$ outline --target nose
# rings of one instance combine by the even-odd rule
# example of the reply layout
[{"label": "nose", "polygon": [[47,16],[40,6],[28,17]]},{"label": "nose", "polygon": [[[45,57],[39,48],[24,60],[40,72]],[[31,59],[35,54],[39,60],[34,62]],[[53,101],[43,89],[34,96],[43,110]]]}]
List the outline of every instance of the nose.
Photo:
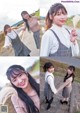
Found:
[{"label": "nose", "polygon": [[20,78],[18,78],[18,83],[21,83],[22,81],[22,79]]},{"label": "nose", "polygon": [[62,19],[65,19],[66,17],[63,13],[61,16]]}]

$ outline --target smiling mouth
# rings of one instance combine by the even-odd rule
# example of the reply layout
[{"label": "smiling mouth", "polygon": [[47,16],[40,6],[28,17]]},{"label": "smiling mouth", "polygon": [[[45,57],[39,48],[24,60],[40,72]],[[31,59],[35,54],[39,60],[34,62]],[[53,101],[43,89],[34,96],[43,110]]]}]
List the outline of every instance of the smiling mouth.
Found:
[{"label": "smiling mouth", "polygon": [[18,85],[20,86],[24,86],[26,84],[23,82]]},{"label": "smiling mouth", "polygon": [[65,20],[61,20],[60,22],[65,23]]}]

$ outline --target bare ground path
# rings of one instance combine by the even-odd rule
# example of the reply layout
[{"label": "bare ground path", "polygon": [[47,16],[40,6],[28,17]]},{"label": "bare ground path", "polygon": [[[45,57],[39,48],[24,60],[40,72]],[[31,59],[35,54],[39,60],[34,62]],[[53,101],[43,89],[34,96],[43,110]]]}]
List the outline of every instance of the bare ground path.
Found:
[{"label": "bare ground path", "polygon": [[[46,107],[44,97],[43,91],[44,89],[44,73],[41,73],[40,78],[40,91],[41,105],[41,112],[39,113],[75,113],[76,110],[80,110],[80,83],[74,82],[73,85],[73,91],[71,95],[70,101],[68,105],[62,105],[60,104],[60,100],[62,97],[62,91],[61,91],[56,95],[54,95],[54,99],[51,107],[47,112],[45,109]],[[55,76],[55,84],[56,88],[60,86],[60,85],[63,81],[63,77],[57,76]]]}]

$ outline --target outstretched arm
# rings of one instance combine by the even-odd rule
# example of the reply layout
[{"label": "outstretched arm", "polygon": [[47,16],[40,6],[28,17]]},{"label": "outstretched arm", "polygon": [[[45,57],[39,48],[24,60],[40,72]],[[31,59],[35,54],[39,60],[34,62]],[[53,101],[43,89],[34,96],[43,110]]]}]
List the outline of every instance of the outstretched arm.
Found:
[{"label": "outstretched arm", "polygon": [[48,78],[48,84],[49,84],[51,89],[54,94],[58,93],[57,92],[57,91],[54,84],[54,80],[50,75]]},{"label": "outstretched arm", "polygon": [[11,47],[11,41],[9,37],[7,36],[5,36],[5,39],[4,44],[2,48],[6,48],[9,49],[7,48]]},{"label": "outstretched arm", "polygon": [[74,28],[71,32],[70,37],[71,37],[70,41],[71,41],[72,55],[73,56],[79,56],[79,46],[77,41],[78,37],[78,35],[75,29]]},{"label": "outstretched arm", "polygon": [[72,81],[68,80],[62,84],[58,89],[57,87],[57,92],[59,92],[61,90],[71,82]]}]

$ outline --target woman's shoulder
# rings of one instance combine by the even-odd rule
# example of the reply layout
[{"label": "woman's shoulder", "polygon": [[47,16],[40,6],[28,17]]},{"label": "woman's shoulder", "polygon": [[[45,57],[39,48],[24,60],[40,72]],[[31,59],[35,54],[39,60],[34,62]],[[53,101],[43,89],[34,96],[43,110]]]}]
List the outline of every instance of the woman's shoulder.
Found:
[{"label": "woman's shoulder", "polygon": [[18,95],[12,95],[11,98],[11,100],[14,106],[19,107],[24,107],[24,102],[20,99]]},{"label": "woman's shoulder", "polygon": [[33,16],[30,18],[37,20],[38,20],[38,17],[37,16]]},{"label": "woman's shoulder", "polygon": [[[43,34],[43,37],[46,37],[47,38],[47,37],[50,37],[54,35],[53,32],[49,29],[47,31],[45,31],[45,33]],[[48,36],[46,37],[46,36]]]},{"label": "woman's shoulder", "polygon": [[72,76],[70,77],[65,81],[69,82],[72,82],[73,78]]},{"label": "woman's shoulder", "polygon": [[16,113],[27,113],[26,105],[25,104],[18,96],[19,95],[12,95],[11,100],[14,107],[16,111]]},{"label": "woman's shoulder", "polygon": [[45,75],[47,78],[52,78],[53,76],[53,74],[49,72],[46,72]]}]

